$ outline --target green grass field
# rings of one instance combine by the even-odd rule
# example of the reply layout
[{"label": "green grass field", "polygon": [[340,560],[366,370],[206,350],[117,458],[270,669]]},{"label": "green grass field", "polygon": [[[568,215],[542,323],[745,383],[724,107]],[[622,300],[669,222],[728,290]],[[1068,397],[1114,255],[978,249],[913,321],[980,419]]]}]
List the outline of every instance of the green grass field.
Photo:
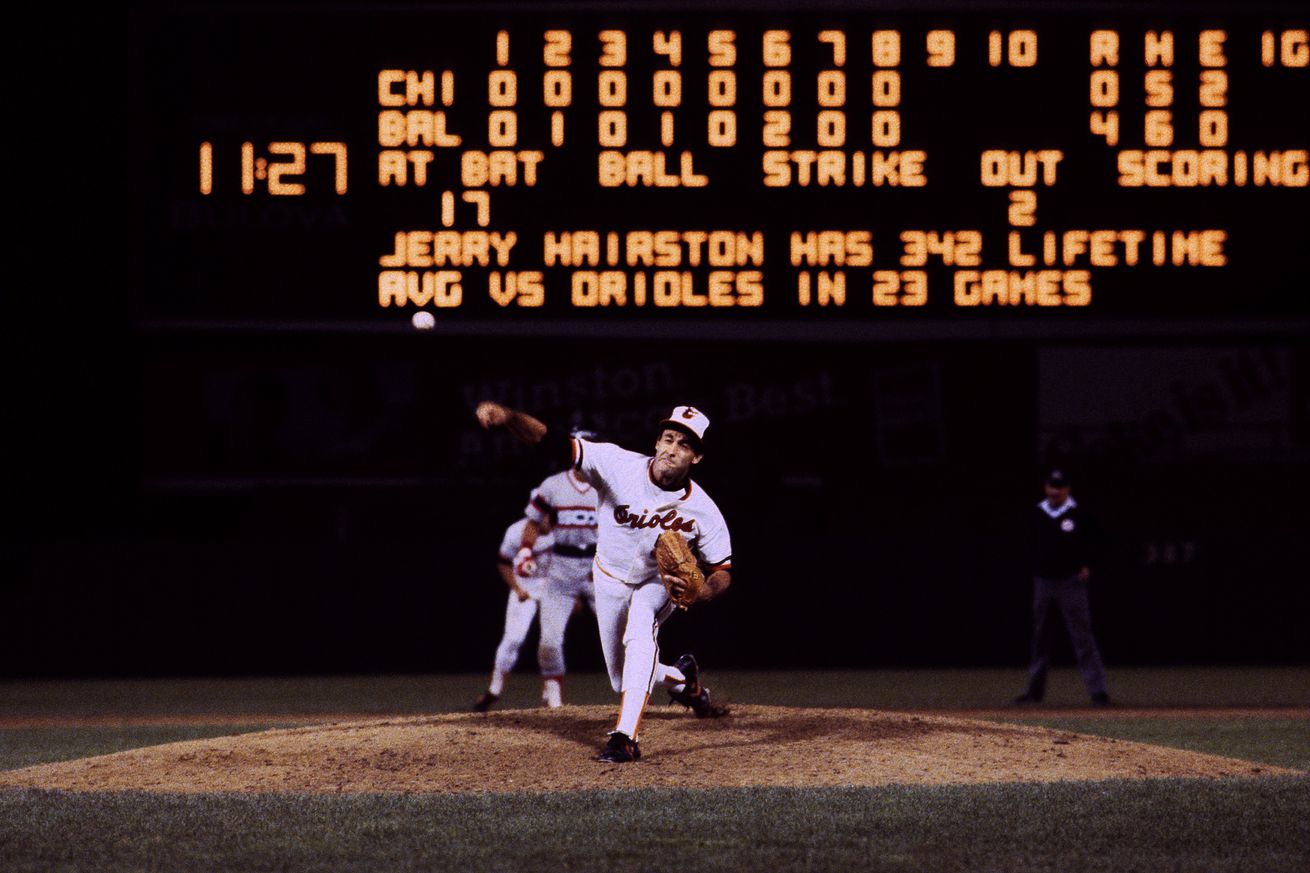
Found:
[{"label": "green grass field", "polygon": [[[1310,865],[1310,668],[1123,670],[1110,674],[1117,707],[1106,713],[1086,709],[1076,677],[1067,671],[1053,675],[1047,706],[978,715],[1213,753],[1307,771],[1303,777],[1201,781],[1165,780],[1034,785],[563,793],[541,796],[285,796],[93,794],[29,791],[0,792],[0,871],[521,870],[728,870],[1299,871]],[[437,712],[462,710],[480,690],[482,676],[317,679],[0,683],[0,769],[306,721],[325,715]],[[1017,671],[963,670],[707,675],[711,688],[741,703],[909,709],[983,709],[1002,706],[1023,684]],[[572,676],[567,689],[571,703],[606,703],[613,699],[600,676]],[[515,677],[504,705],[535,705],[536,681],[528,674]],[[1182,713],[1157,707],[1233,707],[1233,712]],[[1238,707],[1288,708],[1255,718]]]}]

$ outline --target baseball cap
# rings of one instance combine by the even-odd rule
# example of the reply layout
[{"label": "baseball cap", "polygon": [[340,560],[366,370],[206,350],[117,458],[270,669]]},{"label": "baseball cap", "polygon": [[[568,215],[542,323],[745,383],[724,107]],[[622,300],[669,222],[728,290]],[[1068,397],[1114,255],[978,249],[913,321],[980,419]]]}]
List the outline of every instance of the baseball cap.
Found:
[{"label": "baseball cap", "polygon": [[1069,478],[1063,470],[1057,468],[1049,471],[1046,478],[1046,484],[1058,488],[1065,488],[1069,487]]},{"label": "baseball cap", "polygon": [[668,417],[660,422],[661,428],[672,428],[680,431],[692,438],[695,450],[699,453],[704,439],[704,435],[710,424],[708,417],[702,411],[690,406],[677,406]]}]

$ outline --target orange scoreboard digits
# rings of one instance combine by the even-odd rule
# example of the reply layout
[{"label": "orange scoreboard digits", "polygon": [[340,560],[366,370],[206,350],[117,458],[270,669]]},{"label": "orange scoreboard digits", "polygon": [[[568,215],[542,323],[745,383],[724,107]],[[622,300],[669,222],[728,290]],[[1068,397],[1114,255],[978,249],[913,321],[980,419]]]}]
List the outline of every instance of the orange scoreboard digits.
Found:
[{"label": "orange scoreboard digits", "polygon": [[1305,321],[1310,280],[1310,21],[1297,6],[1256,2],[1201,14],[1185,3],[1138,12],[1114,4],[1059,13],[962,3],[953,9],[770,14],[748,10],[507,8],[497,13],[399,7],[361,15],[327,6],[315,13],[312,37],[287,45],[272,9],[234,55],[205,36],[212,13],[161,12],[142,38],[173,47],[143,101],[158,117],[148,147],[167,171],[147,209],[154,262],[141,309],[153,320],[406,324],[418,308],[439,312],[443,329],[491,332],[526,319],[563,334],[583,323],[649,325],[692,318],[725,336],[794,323],[935,332],[947,325],[1016,325],[1033,332],[1093,317],[1102,330],[1223,322],[1238,330]]}]

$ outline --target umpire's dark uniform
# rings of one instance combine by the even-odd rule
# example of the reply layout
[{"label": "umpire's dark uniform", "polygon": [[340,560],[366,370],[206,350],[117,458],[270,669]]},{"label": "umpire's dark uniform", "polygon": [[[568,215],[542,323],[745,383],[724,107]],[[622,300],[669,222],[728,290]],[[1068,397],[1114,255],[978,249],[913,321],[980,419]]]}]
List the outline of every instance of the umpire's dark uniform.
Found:
[{"label": "umpire's dark uniform", "polygon": [[1058,606],[1069,632],[1084,684],[1094,703],[1101,705],[1108,703],[1104,666],[1091,626],[1087,579],[1095,545],[1091,524],[1069,493],[1069,483],[1064,474],[1056,469],[1046,480],[1047,497],[1033,510],[1032,533],[1035,552],[1033,609],[1034,625],[1028,689],[1016,702],[1037,702],[1043,699],[1054,639],[1054,607]]}]

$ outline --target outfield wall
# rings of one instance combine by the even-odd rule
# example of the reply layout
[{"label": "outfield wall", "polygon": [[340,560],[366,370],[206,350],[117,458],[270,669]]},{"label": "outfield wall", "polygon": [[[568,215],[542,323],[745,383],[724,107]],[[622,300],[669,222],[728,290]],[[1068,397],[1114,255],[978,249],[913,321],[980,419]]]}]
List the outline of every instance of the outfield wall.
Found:
[{"label": "outfield wall", "polygon": [[[1129,339],[787,344],[447,337],[428,335],[337,336],[329,346],[308,335],[140,334],[131,356],[88,378],[107,414],[79,426],[18,477],[18,506],[2,549],[11,630],[0,636],[0,673],[10,675],[483,670],[499,633],[504,595],[492,569],[496,545],[545,467],[505,437],[479,432],[470,409],[486,396],[522,406],[560,427],[579,422],[628,447],[643,449],[653,440],[652,423],[677,402],[698,405],[713,418],[707,457],[696,478],[719,502],[733,530],[737,585],[729,597],[668,626],[665,647],[688,646],[727,667],[804,667],[1023,664],[1029,623],[1025,524],[1047,463],[1063,464],[1075,478],[1074,495],[1099,517],[1106,538],[1091,597],[1107,663],[1310,662],[1310,640],[1296,624],[1309,610],[1303,483],[1310,458],[1306,345],[1283,341]],[[599,656],[585,631],[569,643],[574,666],[599,668]]]}]

